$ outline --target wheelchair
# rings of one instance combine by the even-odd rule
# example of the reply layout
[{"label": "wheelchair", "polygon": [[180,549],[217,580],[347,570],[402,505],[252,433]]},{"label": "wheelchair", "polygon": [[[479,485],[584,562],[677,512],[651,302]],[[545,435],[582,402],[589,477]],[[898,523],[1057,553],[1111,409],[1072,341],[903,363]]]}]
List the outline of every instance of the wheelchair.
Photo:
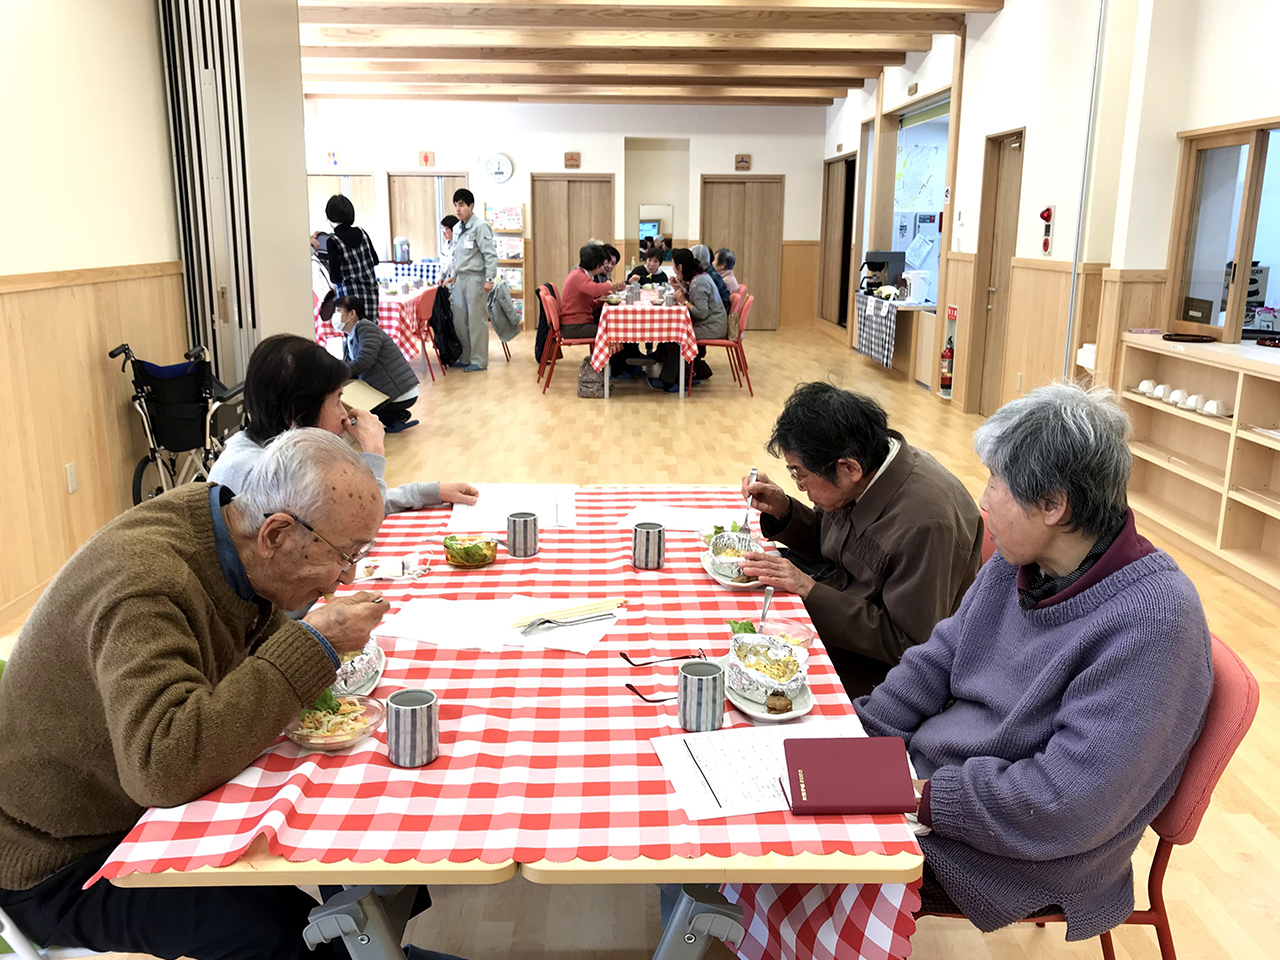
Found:
[{"label": "wheelchair", "polygon": [[131,364],[134,393],[131,403],[140,415],[149,450],[136,466],[131,487],[135,506],[187,482],[204,481],[229,437],[243,426],[243,383],[228,389],[214,376],[206,347],[199,346],[185,353],[186,363],[163,366],[136,359],[128,343],[122,343],[107,354],[112,360],[123,355],[122,372]]}]

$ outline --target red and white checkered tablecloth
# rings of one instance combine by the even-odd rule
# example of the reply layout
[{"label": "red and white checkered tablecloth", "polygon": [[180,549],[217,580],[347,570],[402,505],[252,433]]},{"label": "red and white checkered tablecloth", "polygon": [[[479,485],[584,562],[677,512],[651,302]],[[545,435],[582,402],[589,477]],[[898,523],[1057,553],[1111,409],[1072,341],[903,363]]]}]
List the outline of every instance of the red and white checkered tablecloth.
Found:
[{"label": "red and white checkered tablecloth", "polygon": [[[407,360],[413,361],[419,353],[417,302],[423,291],[417,291],[408,295],[395,295],[379,294],[377,323],[396,343]],[[323,320],[320,315],[320,300],[313,295],[314,308],[315,340],[323,345],[328,338],[340,336],[328,321]]]},{"label": "red and white checkered tablecloth", "polygon": [[[465,571],[444,564],[441,547],[428,545],[432,569],[416,582],[378,585],[395,611],[410,598],[495,599],[519,593],[548,598],[626,596],[628,611],[589,655],[511,647],[497,654],[395,640],[383,642],[388,664],[374,697],[408,686],[429,687],[439,695],[442,756],[426,768],[402,769],[389,764],[383,730],[345,753],[308,753],[283,737],[231,782],[182,807],[149,810],[111,856],[99,876],[110,877],[231,864],[261,835],[271,852],[293,861],[524,862],[812,853],[920,853],[904,817],[796,817],[783,812],[691,823],[678,806],[649,738],[680,731],[675,703],[646,704],[623,686],[630,681],[647,694],[675,693],[677,662],[634,668],[617,655],[624,650],[638,661],[704,650],[708,657],[728,652],[727,618],[752,618],[759,610],[760,592],[722,589],[700,567],[701,541],[691,532],[668,531],[665,566],[659,571],[636,571],[630,563],[631,533],[616,524],[640,502],[720,509],[742,507],[739,492],[727,487],[580,487],[576,527],[539,530],[539,555],[525,560],[500,555],[489,567]],[[917,885],[777,886],[752,884],[727,888],[745,906],[749,934],[739,954],[747,960],[842,957],[887,960],[909,954]],[[447,507],[387,517],[374,555],[394,556],[421,550],[422,539],[444,533]],[[817,716],[840,717],[853,709],[825,653],[815,644],[808,671]],[[775,615],[808,621],[802,602],[791,594],[774,599]],[[748,726],[746,717],[729,709],[726,726]]]},{"label": "red and white checkered tablecloth", "polygon": [[690,364],[697,356],[696,338],[687,308],[679,305],[669,307],[647,302],[636,304],[603,305],[591,359],[592,368],[602,371],[613,353],[625,343],[666,342],[679,342],[684,360]]}]

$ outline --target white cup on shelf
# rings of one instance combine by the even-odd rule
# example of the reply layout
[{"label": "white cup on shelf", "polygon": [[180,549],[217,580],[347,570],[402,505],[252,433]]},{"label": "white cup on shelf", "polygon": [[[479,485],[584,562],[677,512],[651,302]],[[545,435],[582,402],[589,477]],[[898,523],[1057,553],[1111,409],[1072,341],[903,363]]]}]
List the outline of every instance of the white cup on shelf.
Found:
[{"label": "white cup on shelf", "polygon": [[1165,383],[1157,386],[1152,394],[1153,398],[1158,399],[1163,401],[1167,400],[1173,389],[1172,385]]},{"label": "white cup on shelf", "polygon": [[1167,402],[1182,407],[1186,405],[1188,394],[1184,388],[1173,389],[1166,399]]},{"label": "white cup on shelf", "polygon": [[1186,409],[1198,412],[1202,412],[1207,398],[1202,394],[1193,394],[1188,396],[1185,403],[1179,405]]},{"label": "white cup on shelf", "polygon": [[1203,414],[1216,417],[1231,417],[1231,410],[1228,402],[1222,399],[1207,399],[1201,411]]},{"label": "white cup on shelf", "polygon": [[1157,384],[1154,379],[1146,379],[1141,381],[1137,388],[1137,392],[1147,396],[1152,396],[1156,390]]}]

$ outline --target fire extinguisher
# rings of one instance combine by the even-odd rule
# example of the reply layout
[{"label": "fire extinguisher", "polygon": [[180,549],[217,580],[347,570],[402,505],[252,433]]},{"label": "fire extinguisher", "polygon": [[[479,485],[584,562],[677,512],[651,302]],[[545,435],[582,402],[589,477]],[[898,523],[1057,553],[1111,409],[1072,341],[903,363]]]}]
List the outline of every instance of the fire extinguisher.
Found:
[{"label": "fire extinguisher", "polygon": [[945,347],[941,354],[941,366],[940,389],[949,393],[952,387],[952,378],[954,366],[954,356],[953,339],[948,337]]}]

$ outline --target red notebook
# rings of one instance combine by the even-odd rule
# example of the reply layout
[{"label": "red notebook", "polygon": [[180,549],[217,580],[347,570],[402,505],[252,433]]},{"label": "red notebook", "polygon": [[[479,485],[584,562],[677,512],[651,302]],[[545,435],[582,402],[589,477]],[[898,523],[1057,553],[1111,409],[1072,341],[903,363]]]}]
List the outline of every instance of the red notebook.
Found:
[{"label": "red notebook", "polygon": [[789,780],[789,801],[793,813],[810,815],[831,814],[882,814],[915,812],[916,802],[904,741],[896,737],[788,739],[784,741]]}]

